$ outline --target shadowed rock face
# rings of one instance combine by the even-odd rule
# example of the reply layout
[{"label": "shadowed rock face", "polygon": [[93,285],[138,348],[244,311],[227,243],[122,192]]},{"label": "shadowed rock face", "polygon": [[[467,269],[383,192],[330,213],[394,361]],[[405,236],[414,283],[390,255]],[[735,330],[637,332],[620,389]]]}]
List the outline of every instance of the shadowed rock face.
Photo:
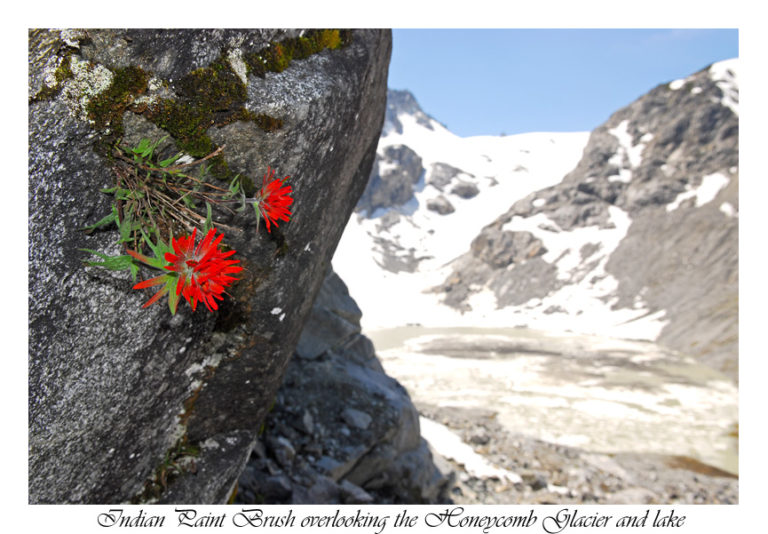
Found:
[{"label": "shadowed rock face", "polygon": [[361,313],[342,280],[330,271],[319,293],[298,344],[295,357],[290,362],[274,407],[267,418],[267,425],[239,482],[238,501],[245,504],[264,503],[318,504],[405,503],[445,502],[443,492],[448,480],[436,469],[425,440],[421,438],[417,411],[404,388],[395,380],[385,374],[371,341],[360,332]]},{"label": "shadowed rock face", "polygon": [[[367,183],[385,110],[386,80],[391,43],[389,31],[353,31],[348,45],[294,61],[281,72],[247,77],[241,105],[256,114],[263,113],[281,120],[283,126],[270,133],[243,119],[217,124],[205,132],[216,146],[226,145],[224,153],[231,171],[259,179],[269,165],[291,178],[295,198],[292,220],[269,233],[257,228],[253,213],[213,215],[245,269],[216,314],[182,303],[173,317],[164,303],[141,309],[150,294],[132,290],[130,274],[83,267],[84,248],[121,254],[114,229],[88,234],[79,230],[109,213],[111,197],[98,191],[113,184],[110,162],[94,152],[94,143],[105,133],[79,115],[64,91],[29,101],[29,498],[32,503],[104,503],[146,499],[145,484],[162,465],[167,453],[183,442],[195,449],[185,460],[196,467],[173,479],[158,497],[160,502],[225,503],[249,454],[257,432],[269,408],[348,217]],[[96,30],[77,36],[45,31],[30,31],[30,96],[39,95],[51,66],[68,53],[97,72],[134,66],[168,83],[162,90],[167,98],[197,98],[173,83],[235,48],[247,53],[262,50],[269,42],[299,35],[299,31],[259,30]],[[166,135],[139,113],[124,112],[125,139]],[[142,270],[139,279],[151,276]]]}]

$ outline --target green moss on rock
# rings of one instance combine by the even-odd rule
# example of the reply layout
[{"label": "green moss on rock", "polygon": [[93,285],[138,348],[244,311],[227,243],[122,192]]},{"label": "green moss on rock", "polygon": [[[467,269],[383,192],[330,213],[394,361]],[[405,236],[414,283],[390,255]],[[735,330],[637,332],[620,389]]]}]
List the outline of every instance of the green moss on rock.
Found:
[{"label": "green moss on rock", "polygon": [[210,112],[234,112],[238,109],[242,108],[247,97],[247,89],[245,84],[230,67],[228,62],[222,57],[209,66],[198,69],[184,76],[176,85],[177,91],[182,99],[186,99],[198,107],[203,108]]},{"label": "green moss on rock", "polygon": [[63,57],[58,67],[53,74],[53,83],[51,86],[44,83],[42,87],[37,93],[32,100],[35,101],[42,101],[54,98],[61,90],[65,81],[74,77],[74,76],[71,66],[71,53],[70,53]]},{"label": "green moss on rock", "polygon": [[88,104],[88,116],[93,121],[96,128],[102,130],[108,127],[118,135],[122,133],[122,115],[138,96],[146,92],[150,75],[139,67],[130,66],[113,70],[114,77],[111,85],[104,91],[95,96]]},{"label": "green moss on rock", "polygon": [[[181,150],[196,158],[205,157],[217,148],[207,133],[212,126],[220,127],[238,121],[250,121],[267,133],[276,132],[284,126],[284,120],[263,113],[258,114],[246,109],[247,87],[243,77],[252,74],[263,77],[266,72],[281,72],[290,66],[292,61],[304,59],[325,49],[333,50],[346,46],[351,40],[351,30],[309,30],[301,36],[271,43],[257,52],[242,56],[245,72],[236,72],[226,54],[222,55],[211,64],[188,73],[173,85],[178,98],[161,98],[150,102],[136,102],[139,97],[147,93],[151,74],[138,67],[132,66],[110,70],[113,75],[112,82],[108,88],[94,96],[87,105],[87,115],[96,129],[102,131],[101,139],[95,147],[106,156],[124,132],[122,117],[126,110],[140,114],[173,137]],[[56,83],[53,87],[45,86],[35,98],[51,98],[60,90],[63,81],[74,76],[68,55],[62,61],[54,76]],[[209,161],[212,176],[228,181],[234,176],[222,154]],[[253,180],[246,176],[240,176],[246,194],[252,195],[256,189]]]},{"label": "green moss on rock", "polygon": [[160,99],[155,104],[148,107],[143,115],[160,128],[168,132],[177,142],[179,148],[194,157],[203,157],[211,153],[214,149],[214,144],[206,133],[209,127],[214,125],[213,115],[210,111],[193,103],[170,99]]},{"label": "green moss on rock", "polygon": [[337,49],[347,45],[351,40],[351,32],[347,30],[311,30],[298,37],[285,39],[278,42],[273,42],[263,49],[245,56],[244,59],[250,73],[262,77],[268,72],[281,72],[287,68],[293,60],[304,59],[325,49]]}]

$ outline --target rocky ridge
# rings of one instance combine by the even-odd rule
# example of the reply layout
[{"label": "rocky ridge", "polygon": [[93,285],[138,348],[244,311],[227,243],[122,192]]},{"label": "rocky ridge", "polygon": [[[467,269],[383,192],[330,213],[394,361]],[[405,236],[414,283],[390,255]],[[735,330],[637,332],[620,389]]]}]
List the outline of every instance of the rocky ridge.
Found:
[{"label": "rocky ridge", "polygon": [[[661,85],[611,116],[607,122],[593,131],[579,164],[556,185],[537,191],[514,203],[509,210],[483,229],[466,254],[455,261],[452,274],[436,290],[444,294],[445,304],[466,311],[471,310],[470,297],[486,288],[494,294],[498,308],[523,305],[546,314],[566,313],[561,307],[545,300],[567,286],[584,286],[613,309],[645,310],[643,317],[655,316],[666,323],[655,341],[693,355],[736,380],[737,376],[738,288],[738,95],[734,60],[713,65],[684,79]],[[562,248],[547,258],[547,242],[582,233],[584,229],[605,230],[619,238],[612,250],[607,238],[587,240],[577,249]]]}]

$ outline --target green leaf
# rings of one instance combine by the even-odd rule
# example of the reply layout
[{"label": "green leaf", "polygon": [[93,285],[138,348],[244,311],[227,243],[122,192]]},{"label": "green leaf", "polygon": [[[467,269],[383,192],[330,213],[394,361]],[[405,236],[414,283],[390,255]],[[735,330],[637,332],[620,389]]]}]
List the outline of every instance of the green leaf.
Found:
[{"label": "green leaf", "polygon": [[120,239],[117,243],[122,243],[127,242],[131,240],[132,231],[134,227],[132,214],[126,212],[122,220],[119,224]]},{"label": "green leaf", "polygon": [[117,210],[113,205],[113,209],[112,213],[106,216],[94,224],[80,229],[80,230],[91,232],[97,228],[103,226],[107,225],[117,220]]},{"label": "green leaf", "polygon": [[252,204],[256,213],[257,221],[257,231],[258,233],[261,217],[261,211],[258,206],[258,203],[253,202],[255,203]]},{"label": "green leaf", "polygon": [[238,192],[240,190],[239,175],[235,175],[235,176],[232,180],[229,185],[229,192],[224,195],[223,194],[223,198],[228,199],[233,198]]},{"label": "green leaf", "polygon": [[179,152],[179,153],[172,157],[159,162],[158,165],[161,167],[166,167],[178,160],[183,154],[183,152]]},{"label": "green leaf", "polygon": [[149,258],[150,262],[149,265],[156,268],[164,270],[164,266],[168,263],[165,259],[165,253],[169,252],[173,253],[173,248],[165,243],[158,236],[157,243],[153,243],[150,238],[142,228],[141,231],[142,236],[152,251],[155,256],[154,258]]},{"label": "green leaf", "polygon": [[138,272],[138,265],[135,264],[132,257],[128,255],[110,256],[94,250],[88,249],[79,249],[79,250],[93,254],[105,260],[101,262],[93,261],[84,261],[85,264],[89,266],[97,266],[105,268],[109,270],[117,271],[124,270],[130,270],[134,283]]},{"label": "green leaf", "polygon": [[169,290],[169,299],[168,297],[169,307],[172,315],[175,315],[178,304],[180,298],[180,294],[177,294],[177,288],[180,278],[181,277],[177,276],[167,282],[167,286]]},{"label": "green leaf", "polygon": [[157,141],[153,142],[147,138],[142,138],[137,146],[131,149],[131,151],[134,155],[134,161],[141,163],[146,159],[150,159],[158,145],[168,137],[168,134]]},{"label": "green leaf", "polygon": [[207,212],[206,218],[204,226],[204,232],[206,233],[213,227],[212,216],[212,210],[211,206],[209,202],[206,202],[206,206]]},{"label": "green leaf", "polygon": [[146,151],[151,141],[147,138],[142,138],[139,143],[136,147],[131,149],[133,153],[137,154],[141,154],[141,153]]},{"label": "green leaf", "polygon": [[115,192],[115,198],[118,200],[129,200],[134,197],[132,195],[134,192],[128,189],[121,188],[117,188]]},{"label": "green leaf", "polygon": [[168,137],[168,134],[157,141],[151,144],[142,154],[142,156],[148,159],[151,158],[154,152],[158,145]]},{"label": "green leaf", "polygon": [[246,199],[244,191],[240,191],[240,201],[241,203],[240,207],[236,208],[236,212],[241,212],[245,210],[246,208]]}]

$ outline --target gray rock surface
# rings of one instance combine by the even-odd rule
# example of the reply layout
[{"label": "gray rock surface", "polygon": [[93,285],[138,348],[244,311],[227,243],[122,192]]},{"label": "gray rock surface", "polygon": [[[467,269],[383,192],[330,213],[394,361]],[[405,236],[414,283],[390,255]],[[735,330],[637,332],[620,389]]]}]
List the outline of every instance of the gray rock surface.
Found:
[{"label": "gray rock surface", "polygon": [[[323,351],[312,359],[293,357],[260,441],[265,447],[257,447],[240,479],[237,500],[243,503],[345,504],[378,503],[416,503],[435,502],[445,498],[442,493],[448,481],[435,467],[427,445],[420,435],[417,412],[404,388],[385,374],[369,340],[360,333],[359,317],[344,311],[357,309],[343,282],[332,271],[327,277],[312,310],[308,325],[315,324],[311,331],[305,327],[299,346],[311,346],[317,338],[314,333],[322,323],[330,333],[340,330],[331,323],[338,321],[347,324],[351,318],[357,331],[355,335],[338,337],[334,343],[327,338],[316,342],[315,352]],[[279,453],[285,443],[290,443],[295,454],[288,463]],[[300,423],[311,414],[312,426]],[[275,485],[275,477],[279,477],[280,484]]]},{"label": "gray rock surface", "polygon": [[458,177],[463,174],[467,176],[472,176],[465,173],[462,170],[442,162],[432,164],[431,168],[431,172],[429,177],[427,183],[435,187],[440,191],[444,191],[451,182]]},{"label": "gray rock surface", "polygon": [[472,242],[470,248],[475,256],[495,268],[503,268],[512,263],[522,263],[530,259],[543,255],[546,251],[542,241],[529,232],[521,231],[501,231],[493,227],[486,227]]},{"label": "gray rock surface", "polygon": [[450,193],[464,199],[469,199],[475,197],[479,192],[478,187],[473,183],[459,180],[451,189]]},{"label": "gray rock surface", "polygon": [[[119,69],[136,66],[161,81],[144,94],[193,105],[198,95],[187,93],[180,81],[230,51],[256,52],[272,41],[299,36],[299,31],[263,30],[94,30],[74,32],[30,31],[29,176],[29,501],[33,503],[111,503],[152,499],[142,492],[160,472],[169,473],[166,457],[173,452],[176,465],[195,463],[195,468],[162,480],[161,501],[222,503],[228,498],[275,395],[344,226],[368,180],[385,111],[386,79],[391,43],[390,31],[352,31],[349,45],[294,61],[283,71],[245,77],[241,104],[254,113],[265,113],[283,122],[275,131],[264,131],[248,121],[228,119],[206,129],[214,145],[227,145],[223,153],[231,170],[259,181],[269,164],[290,175],[295,198],[292,220],[270,234],[257,229],[253,214],[214,214],[245,269],[216,314],[182,304],[173,317],[164,303],[141,309],[149,295],[133,290],[130,274],[84,267],[82,247],[118,254],[117,232],[110,229],[89,234],[79,230],[109,213],[111,198],[98,190],[114,184],[109,162],[93,149],[118,121],[118,114],[107,124],[89,123],[87,103],[109,89]],[[124,114],[125,137],[135,140],[157,130],[135,106]],[[56,81],[66,57],[79,67],[77,76]],[[231,82],[243,74],[234,60],[220,75]],[[226,117],[235,103],[217,103],[219,117]],[[140,97],[129,92],[116,106]],[[170,150],[180,141],[172,136]]]},{"label": "gray rock surface", "polygon": [[[445,293],[445,303],[463,310],[476,289],[488,285],[494,292],[499,306],[524,303],[560,289],[567,280],[559,280],[554,266],[541,259],[533,242],[519,252],[513,236],[502,234],[501,228],[515,217],[528,217],[543,214],[553,222],[542,231],[563,232],[587,227],[612,228],[609,207],[618,206],[631,218],[631,227],[606,264],[606,272],[618,280],[613,308],[632,308],[639,294],[650,314],[664,309],[667,323],[656,341],[691,355],[738,380],[738,218],[721,209],[724,203],[738,214],[738,116],[723,101],[725,88],[712,79],[707,68],[688,77],[680,89],[664,83],[611,116],[607,122],[593,131],[579,163],[559,184],[540,190],[516,202],[510,209],[482,231],[467,254],[454,261],[454,271],[436,291]],[[681,194],[701,185],[704,178],[717,173],[727,177],[728,183],[712,201],[698,207],[693,199],[682,202],[676,210],[667,209]],[[630,151],[619,142],[619,136],[627,136],[640,158],[630,157]],[[581,250],[583,272],[589,272],[592,250]],[[516,268],[508,270],[511,261]]]},{"label": "gray rock surface", "polygon": [[442,195],[440,195],[433,199],[428,200],[426,205],[427,209],[435,212],[441,215],[446,215],[454,212],[455,210],[454,206],[450,202],[447,198]]},{"label": "gray rock surface", "polygon": [[377,156],[369,182],[355,209],[359,212],[365,212],[367,216],[371,216],[377,209],[388,208],[402,205],[413,198],[416,185],[419,181],[424,171],[421,158],[411,149],[403,144],[396,146],[389,146],[385,149],[383,154]]}]

